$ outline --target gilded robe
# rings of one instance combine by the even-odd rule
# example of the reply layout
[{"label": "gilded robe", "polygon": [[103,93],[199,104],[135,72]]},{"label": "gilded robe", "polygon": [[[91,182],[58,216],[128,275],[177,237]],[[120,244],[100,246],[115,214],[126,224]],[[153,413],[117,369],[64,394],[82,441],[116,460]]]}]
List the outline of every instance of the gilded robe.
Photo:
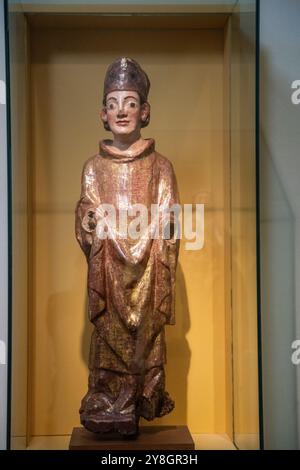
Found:
[{"label": "gilded robe", "polygon": [[[145,205],[148,211],[150,222],[151,204],[166,208],[179,203],[179,199],[175,174],[171,162],[156,151],[154,139],[147,139],[146,147],[142,151],[125,155],[111,150],[108,140],[100,141],[99,153],[89,159],[83,167],[81,196],[76,207],[76,237],[86,256],[88,264],[88,277],[89,317],[96,327],[92,336],[89,364],[90,370],[101,369],[128,374],[137,374],[144,373],[157,366],[162,366],[166,361],[164,326],[175,322],[175,274],[179,248],[179,239],[173,236],[169,239],[164,239],[161,234],[153,239],[148,229],[139,239],[122,238],[117,230],[111,230],[111,236],[104,239],[99,238],[95,225],[91,221],[99,221],[99,213],[97,209],[100,204],[112,204],[118,213],[119,209],[126,210],[138,203]],[[162,220],[160,215],[156,222],[160,224]]]}]

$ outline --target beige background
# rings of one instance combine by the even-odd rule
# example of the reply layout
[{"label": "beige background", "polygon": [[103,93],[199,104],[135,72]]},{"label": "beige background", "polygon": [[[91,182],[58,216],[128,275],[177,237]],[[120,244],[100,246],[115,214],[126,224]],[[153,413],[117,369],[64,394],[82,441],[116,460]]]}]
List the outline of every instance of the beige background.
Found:
[{"label": "beige background", "polygon": [[123,55],[134,56],[143,66],[151,78],[150,102],[152,107],[150,126],[143,131],[144,137],[155,137],[158,150],[173,162],[178,181],[182,203],[205,203],[205,245],[201,251],[186,251],[182,240],[177,279],[177,325],[167,330],[168,364],[167,368],[168,388],[176,403],[176,411],[159,422],[177,424],[188,423],[192,432],[216,433],[230,432],[230,418],[227,414],[226,401],[231,400],[226,380],[226,339],[225,254],[226,210],[226,153],[224,149],[224,45],[223,30],[123,30],[111,29],[41,30],[37,28],[31,34],[32,147],[34,243],[32,317],[31,431],[33,435],[66,434],[79,423],[78,408],[87,386],[87,359],[91,329],[86,316],[86,263],[74,237],[74,208],[80,192],[80,175],[84,161],[97,152],[98,140],[108,135],[99,123],[98,114],[102,96],[102,84],[106,66],[116,57]]}]

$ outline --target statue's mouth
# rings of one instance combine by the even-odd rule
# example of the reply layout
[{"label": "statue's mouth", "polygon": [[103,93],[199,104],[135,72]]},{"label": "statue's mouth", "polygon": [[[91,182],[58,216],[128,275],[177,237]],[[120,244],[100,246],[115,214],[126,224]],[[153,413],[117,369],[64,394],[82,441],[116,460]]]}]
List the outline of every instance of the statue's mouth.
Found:
[{"label": "statue's mouth", "polygon": [[117,121],[116,123],[119,125],[125,125],[129,124],[129,121]]}]

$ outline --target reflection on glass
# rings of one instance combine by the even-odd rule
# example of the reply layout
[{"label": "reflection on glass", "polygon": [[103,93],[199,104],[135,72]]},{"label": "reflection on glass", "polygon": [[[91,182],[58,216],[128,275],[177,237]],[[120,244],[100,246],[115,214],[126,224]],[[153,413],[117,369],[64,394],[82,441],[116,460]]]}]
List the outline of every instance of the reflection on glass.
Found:
[{"label": "reflection on glass", "polygon": [[12,366],[11,421],[11,449],[21,449],[26,446],[27,426],[27,404],[28,356],[28,296],[29,284],[28,230],[29,226],[28,197],[28,125],[29,121],[28,106],[28,77],[27,38],[27,27],[26,20],[21,10],[20,2],[15,2],[10,5],[9,18],[10,73],[11,111],[11,140],[12,170],[12,252],[13,262],[12,271],[13,275],[12,288]]},{"label": "reflection on glass", "polygon": [[258,383],[257,315],[256,250],[256,225],[255,120],[255,50],[256,44],[255,19],[255,1],[241,1],[236,4],[232,17],[232,53],[231,76],[231,220],[232,228],[231,251],[232,286],[232,322],[233,344],[233,391],[234,405],[233,409],[234,441],[239,449],[259,449]]}]

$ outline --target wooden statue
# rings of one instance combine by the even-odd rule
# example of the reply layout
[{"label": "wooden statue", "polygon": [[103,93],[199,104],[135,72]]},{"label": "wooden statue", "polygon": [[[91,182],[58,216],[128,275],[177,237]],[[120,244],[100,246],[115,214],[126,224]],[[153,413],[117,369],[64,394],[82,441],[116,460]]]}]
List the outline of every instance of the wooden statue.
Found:
[{"label": "wooden statue", "polygon": [[[76,237],[87,259],[88,271],[89,318],[95,327],[91,338],[88,391],[82,401],[80,411],[81,422],[88,430],[98,433],[118,432],[123,435],[137,435],[140,415],[149,421],[173,411],[174,403],[165,389],[165,376],[164,365],[166,361],[165,324],[174,324],[175,290],[175,274],[179,248],[179,240],[174,211],[169,209],[179,203],[176,179],[172,165],[169,160],[156,151],[154,138],[143,139],[140,129],[148,125],[150,118],[150,106],[147,100],[150,84],[148,77],[136,61],[126,56],[115,61],[108,67],[105,78],[103,104],[101,116],[105,129],[112,132],[113,139],[100,141],[99,152],[85,163],[82,174],[81,196],[76,207]],[[127,233],[120,229],[119,220],[127,215]]]}]

